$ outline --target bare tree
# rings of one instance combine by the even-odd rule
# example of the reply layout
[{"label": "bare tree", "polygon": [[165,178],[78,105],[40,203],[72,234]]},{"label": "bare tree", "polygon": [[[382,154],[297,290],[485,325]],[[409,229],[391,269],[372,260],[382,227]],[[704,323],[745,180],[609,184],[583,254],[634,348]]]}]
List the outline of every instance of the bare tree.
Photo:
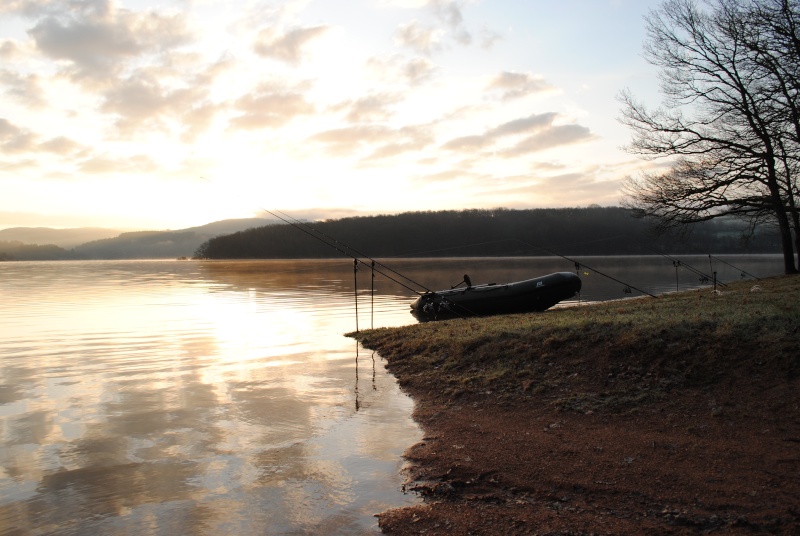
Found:
[{"label": "bare tree", "polygon": [[668,158],[669,166],[665,172],[645,173],[626,182],[626,204],[638,216],[656,218],[663,230],[732,214],[748,222],[751,228],[768,221],[777,224],[780,233],[786,274],[797,272],[793,254],[800,223],[797,214],[797,176],[800,123],[796,124],[798,56],[796,22],[798,18],[797,0],[709,0],[701,4],[695,0],[667,0],[646,18],[645,58],[660,69],[661,90],[665,100],[660,108],[649,109],[626,91],[619,96],[623,106],[621,121],[632,129],[633,137],[627,150],[646,158]]}]

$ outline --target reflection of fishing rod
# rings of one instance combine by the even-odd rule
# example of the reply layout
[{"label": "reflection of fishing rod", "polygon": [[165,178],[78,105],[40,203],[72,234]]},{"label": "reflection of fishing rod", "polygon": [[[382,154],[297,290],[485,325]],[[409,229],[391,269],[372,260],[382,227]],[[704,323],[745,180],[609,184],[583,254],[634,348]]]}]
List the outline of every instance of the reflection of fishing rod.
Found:
[{"label": "reflection of fishing rod", "polygon": [[544,251],[552,255],[557,256],[573,263],[578,270],[582,266],[602,276],[621,284],[625,285],[624,289],[627,293],[629,289],[636,290],[655,298],[656,296],[646,291],[633,286],[626,283],[609,275],[599,271],[587,265],[565,256],[557,253],[541,246],[537,246],[520,239],[516,238],[510,240],[516,240],[530,247]]},{"label": "reflection of fishing rod", "polygon": [[741,269],[736,267],[729,263],[717,257],[715,257],[709,254],[709,260],[714,259],[732,268],[733,268],[741,273],[743,278],[746,275],[752,277],[757,280],[760,280],[760,278]]}]

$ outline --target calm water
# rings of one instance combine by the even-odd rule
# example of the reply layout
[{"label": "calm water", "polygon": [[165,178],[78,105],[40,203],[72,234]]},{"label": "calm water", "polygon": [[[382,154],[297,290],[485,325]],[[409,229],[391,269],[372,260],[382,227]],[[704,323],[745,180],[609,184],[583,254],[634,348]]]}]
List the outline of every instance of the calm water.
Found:
[{"label": "calm water", "polygon": [[[30,534],[335,534],[377,531],[374,513],[417,500],[401,492],[402,451],[422,437],[410,417],[413,403],[400,392],[381,361],[342,334],[354,330],[352,293],[341,294],[342,277],[352,276],[347,264],[342,276],[327,263],[218,263],[124,261],[118,262],[0,263],[0,533]],[[408,322],[407,305],[390,296],[379,299],[376,307],[382,326]]]},{"label": "calm water", "polygon": [[[250,262],[98,261],[0,264],[0,534],[355,534],[377,532],[375,513],[419,500],[402,492],[402,452],[422,437],[410,416],[413,405],[386,372],[382,360],[342,335],[356,328],[353,266],[347,261],[256,261]],[[703,285],[697,274],[662,257],[596,258],[581,259],[582,301],[602,300],[676,290]],[[447,288],[468,272],[474,284],[518,280],[556,271],[575,271],[575,266],[561,259],[471,259],[390,261],[392,268],[432,289]],[[363,268],[358,272],[360,329],[414,323],[408,308],[412,293],[378,273],[373,298],[371,273]],[[680,258],[689,266],[707,272],[716,270],[722,282],[741,278],[741,269],[758,277],[780,273],[780,256],[723,257],[711,267],[708,257]]]}]

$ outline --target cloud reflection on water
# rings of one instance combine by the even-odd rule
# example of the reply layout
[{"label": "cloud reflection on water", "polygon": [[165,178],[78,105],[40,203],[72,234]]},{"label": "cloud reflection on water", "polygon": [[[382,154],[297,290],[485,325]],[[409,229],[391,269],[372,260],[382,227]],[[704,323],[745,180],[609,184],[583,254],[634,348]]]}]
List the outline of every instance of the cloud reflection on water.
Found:
[{"label": "cloud reflection on water", "polygon": [[[353,327],[351,301],[333,290],[329,271],[303,273],[303,281],[316,278],[313,299],[289,277],[268,275],[265,266],[249,266],[241,273],[218,264],[208,271],[193,263],[129,262],[9,263],[2,266],[3,318],[24,318],[11,335],[0,338],[0,440],[0,531],[83,533],[125,533],[133,529],[165,534],[242,533],[367,531],[376,525],[372,513],[416,500],[401,493],[401,454],[419,432],[410,418],[411,404],[379,364],[374,387],[356,390],[354,341],[341,335]],[[356,413],[355,396],[365,399]]]}]

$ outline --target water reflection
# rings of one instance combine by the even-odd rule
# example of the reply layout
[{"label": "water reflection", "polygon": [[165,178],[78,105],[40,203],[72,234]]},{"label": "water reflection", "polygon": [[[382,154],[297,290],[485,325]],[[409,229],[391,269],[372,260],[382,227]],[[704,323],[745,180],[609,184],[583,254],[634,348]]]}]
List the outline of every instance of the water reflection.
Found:
[{"label": "water reflection", "polygon": [[[361,533],[376,530],[374,513],[417,500],[400,492],[401,452],[421,436],[410,417],[412,406],[376,357],[341,335],[356,328],[352,264],[346,261],[224,262],[121,261],[112,262],[0,263],[0,327],[0,533],[307,534]],[[581,259],[582,301],[636,296],[635,287],[655,293],[709,284],[663,258],[599,258]],[[430,289],[449,288],[468,272],[475,284],[518,280],[576,268],[564,259],[512,259],[392,260],[391,266]],[[371,273],[360,273],[357,292],[361,325],[390,326],[415,322],[409,312],[410,292],[384,276],[375,277],[375,295],[371,294]],[[740,278],[740,268],[760,277],[780,272],[780,257],[725,258],[733,268],[716,263],[721,281]],[[710,259],[695,258],[683,262],[697,265]]]},{"label": "water reflection", "polygon": [[[14,327],[0,338],[0,533],[120,534],[299,533],[359,533],[377,530],[373,513],[417,500],[401,493],[401,453],[420,432],[410,419],[411,405],[379,362],[372,370],[369,389],[363,384],[363,352],[341,334],[354,328],[350,297],[334,291],[338,284],[328,270],[302,274],[251,264],[230,267],[171,262],[90,262],[86,263],[7,263],[0,266],[0,287],[4,300],[0,325]],[[407,321],[406,311],[395,307],[381,317],[386,325]]]}]

